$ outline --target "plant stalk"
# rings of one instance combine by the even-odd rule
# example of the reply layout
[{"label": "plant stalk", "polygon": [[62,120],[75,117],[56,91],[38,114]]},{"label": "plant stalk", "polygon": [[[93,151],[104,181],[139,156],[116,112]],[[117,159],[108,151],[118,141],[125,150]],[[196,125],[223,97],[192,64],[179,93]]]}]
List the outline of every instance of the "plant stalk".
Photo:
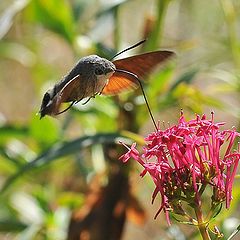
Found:
[{"label": "plant stalk", "polygon": [[208,223],[204,221],[203,214],[201,209],[201,205],[200,204],[196,206],[194,210],[195,210],[196,218],[197,216],[198,225],[197,225],[203,240],[211,240],[208,230]]}]

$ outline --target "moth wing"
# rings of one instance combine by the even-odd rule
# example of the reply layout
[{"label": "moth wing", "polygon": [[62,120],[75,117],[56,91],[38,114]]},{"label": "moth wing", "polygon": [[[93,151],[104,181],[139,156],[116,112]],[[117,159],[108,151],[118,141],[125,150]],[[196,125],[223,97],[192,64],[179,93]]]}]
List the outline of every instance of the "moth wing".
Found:
[{"label": "moth wing", "polygon": [[116,67],[116,69],[120,69],[128,71],[135,74],[141,79],[142,79],[151,73],[157,66],[158,65],[162,63],[166,60],[174,55],[175,55],[175,53],[171,51],[153,51],[155,52],[150,52],[142,54],[136,55],[122,59],[117,60],[113,61],[113,62]]},{"label": "moth wing", "polygon": [[66,84],[61,90],[54,98],[55,103],[56,101],[55,108],[55,112],[59,112],[60,106],[61,104],[65,102],[69,102],[77,100],[79,100],[78,91],[75,91],[80,88],[80,75],[78,75],[76,76],[68,82]]},{"label": "moth wing", "polygon": [[[113,61],[113,62],[117,69],[124,70],[132,73],[136,75],[141,79],[142,79],[148,75],[160,64],[175,54],[174,52],[168,51],[155,51],[133,56],[126,58]],[[136,79],[132,76],[125,73],[115,72],[111,78],[110,78],[108,83],[103,90],[101,94],[108,95],[113,95],[118,94],[126,90],[136,89],[139,85]]]},{"label": "moth wing", "polygon": [[136,89],[139,85],[136,79],[130,75],[120,72],[114,72],[114,74],[109,78],[109,82],[108,83],[104,88],[101,93],[101,94],[106,95],[115,95],[127,90],[129,90]]}]

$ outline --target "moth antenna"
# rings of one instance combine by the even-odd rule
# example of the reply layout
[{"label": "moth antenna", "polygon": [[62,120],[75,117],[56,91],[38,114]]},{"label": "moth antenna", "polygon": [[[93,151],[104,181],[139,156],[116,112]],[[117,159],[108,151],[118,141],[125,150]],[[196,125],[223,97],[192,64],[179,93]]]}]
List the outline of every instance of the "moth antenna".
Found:
[{"label": "moth antenna", "polygon": [[71,108],[74,104],[76,101],[72,101],[72,103],[65,109],[57,113],[56,115],[59,115],[65,112]]},{"label": "moth antenna", "polygon": [[138,76],[131,72],[125,70],[119,69],[114,70],[117,72],[120,72],[130,75],[135,78],[138,82],[140,86],[145,102],[149,113],[153,123],[156,130],[157,132],[158,130],[158,128],[156,122],[154,118],[149,104],[145,93],[143,88],[141,80],[138,77]]},{"label": "moth antenna", "polygon": [[144,43],[147,39],[143,39],[145,40],[142,40],[139,42],[123,50],[119,52],[110,59],[111,62],[114,58],[127,51],[137,47],[138,46]]}]

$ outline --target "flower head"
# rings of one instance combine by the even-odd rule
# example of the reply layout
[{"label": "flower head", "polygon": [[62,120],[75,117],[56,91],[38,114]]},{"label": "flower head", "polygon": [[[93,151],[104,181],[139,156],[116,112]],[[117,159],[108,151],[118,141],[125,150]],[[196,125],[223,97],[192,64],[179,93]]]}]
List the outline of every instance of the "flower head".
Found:
[{"label": "flower head", "polygon": [[207,120],[204,114],[201,118],[198,114],[194,120],[186,121],[182,113],[177,125],[165,129],[150,133],[145,139],[147,143],[143,148],[143,153],[141,154],[135,149],[136,145],[135,142],[126,154],[120,158],[126,162],[130,157],[136,160],[142,165],[144,169],[141,176],[149,173],[153,180],[155,185],[155,189],[152,196],[153,201],[159,193],[162,200],[158,213],[155,216],[163,210],[166,214],[169,223],[169,218],[168,214],[170,211],[179,214],[185,214],[181,203],[186,202],[190,205],[201,205],[201,197],[207,185],[212,188],[211,206],[212,210],[225,200],[228,209],[232,198],[232,189],[233,183],[240,157],[239,149],[233,152],[234,141],[240,134],[233,129],[229,130],[219,130],[225,123],[214,123],[213,112],[211,119]]}]

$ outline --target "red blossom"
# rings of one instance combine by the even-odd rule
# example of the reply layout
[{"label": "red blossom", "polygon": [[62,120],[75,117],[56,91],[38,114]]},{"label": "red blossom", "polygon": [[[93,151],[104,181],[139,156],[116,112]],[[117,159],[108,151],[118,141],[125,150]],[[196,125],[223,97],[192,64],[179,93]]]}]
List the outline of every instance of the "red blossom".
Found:
[{"label": "red blossom", "polygon": [[[194,120],[186,121],[182,114],[177,125],[170,127],[164,130],[160,130],[150,133],[145,139],[147,143],[143,148],[143,152],[141,155],[136,149],[136,143],[134,143],[120,159],[125,162],[132,158],[141,164],[144,169],[141,176],[149,173],[153,180],[156,187],[153,193],[152,200],[156,198],[157,194],[161,195],[162,201],[158,212],[156,216],[163,210],[166,214],[169,223],[168,210],[174,207],[174,203],[177,200],[193,198],[197,204],[201,201],[202,190],[208,185],[212,188],[213,195],[211,199],[213,205],[226,201],[226,207],[229,208],[232,197],[232,189],[233,183],[240,157],[239,149],[234,152],[233,147],[236,138],[240,135],[235,129],[222,131],[220,129],[225,123],[215,123],[212,115],[211,119],[207,120],[204,114],[201,118],[198,114]],[[225,149],[225,153],[221,152]]]}]

